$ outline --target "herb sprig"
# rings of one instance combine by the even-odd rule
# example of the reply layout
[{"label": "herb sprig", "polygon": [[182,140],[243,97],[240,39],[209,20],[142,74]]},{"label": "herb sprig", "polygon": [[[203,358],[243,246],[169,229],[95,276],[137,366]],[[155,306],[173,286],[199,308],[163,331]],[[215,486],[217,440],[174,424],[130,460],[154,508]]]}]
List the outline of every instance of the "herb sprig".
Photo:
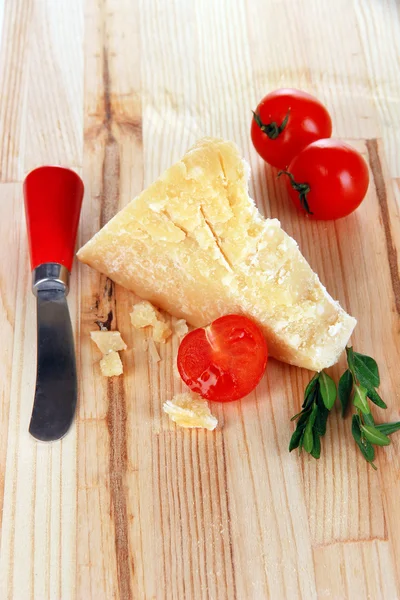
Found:
[{"label": "herb sprig", "polygon": [[289,451],[299,448],[299,452],[303,449],[316,459],[320,458],[321,448],[320,438],[324,436],[326,432],[326,425],[329,413],[334,404],[337,395],[335,382],[323,371],[314,376],[308,384],[306,388],[301,412],[294,416],[291,420],[297,420],[297,426],[290,441],[289,447]]},{"label": "herb sprig", "polygon": [[376,426],[371,410],[370,401],[384,410],[387,406],[378,393],[376,388],[380,386],[380,378],[378,366],[375,360],[371,357],[355,352],[351,346],[346,349],[348,368],[342,376],[339,382],[339,396],[342,406],[342,415],[344,417],[351,400],[355,410],[352,419],[352,435],[364,458],[376,469],[374,462],[375,454],[375,446],[388,446],[391,442],[388,435],[400,429],[400,423],[386,423]]},{"label": "herb sprig", "polygon": [[400,429],[400,422],[376,424],[372,414],[370,402],[385,410],[387,406],[380,396],[377,390],[380,384],[380,378],[378,366],[375,360],[368,356],[355,352],[352,347],[346,347],[348,369],[340,377],[337,393],[335,382],[323,371],[316,373],[308,384],[306,388],[301,412],[294,416],[291,420],[297,420],[297,426],[290,441],[289,452],[296,448],[303,449],[315,458],[319,458],[321,450],[320,437],[325,436],[327,419],[338,394],[341,404],[342,417],[345,417],[351,403],[354,409],[351,428],[353,437],[362,454],[375,470],[375,446],[387,446],[392,442],[388,436]]}]

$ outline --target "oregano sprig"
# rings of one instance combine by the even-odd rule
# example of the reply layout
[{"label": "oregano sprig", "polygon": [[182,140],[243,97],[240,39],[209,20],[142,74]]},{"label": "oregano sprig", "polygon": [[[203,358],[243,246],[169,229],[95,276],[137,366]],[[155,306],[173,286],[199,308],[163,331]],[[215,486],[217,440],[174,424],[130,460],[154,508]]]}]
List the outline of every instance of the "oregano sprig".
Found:
[{"label": "oregano sprig", "polygon": [[342,416],[344,417],[351,400],[355,411],[352,417],[352,436],[367,462],[376,470],[376,466],[373,462],[375,455],[375,446],[385,446],[391,443],[389,435],[400,429],[400,422],[376,424],[371,413],[370,401],[381,408],[386,409],[387,405],[382,399],[376,389],[380,384],[379,368],[375,360],[371,357],[355,352],[351,346],[346,348],[348,368],[340,378],[338,392],[342,407]]},{"label": "oregano sprig", "polygon": [[[387,446],[392,442],[388,436],[400,430],[400,422],[376,424],[371,411],[370,401],[385,410],[387,406],[380,396],[377,390],[380,384],[380,377],[377,362],[371,357],[355,352],[352,347],[347,347],[346,351],[348,367],[339,380],[338,393],[342,409],[342,417],[344,418],[350,404],[354,407],[351,429],[354,440],[367,461],[375,470],[375,446]],[[306,387],[301,411],[290,420],[297,420],[297,426],[292,436],[289,447],[289,452],[298,447],[309,453],[315,458],[319,458],[321,450],[320,439],[326,432],[326,425],[327,419],[336,399],[336,386],[334,382],[325,372],[321,371],[315,374]]]},{"label": "oregano sprig", "polygon": [[323,371],[315,374],[308,384],[306,388],[301,412],[294,416],[291,420],[297,420],[297,426],[291,438],[289,446],[289,451],[299,448],[299,452],[303,449],[316,459],[320,458],[321,448],[320,437],[325,436],[327,419],[336,399],[337,394],[335,382]]}]

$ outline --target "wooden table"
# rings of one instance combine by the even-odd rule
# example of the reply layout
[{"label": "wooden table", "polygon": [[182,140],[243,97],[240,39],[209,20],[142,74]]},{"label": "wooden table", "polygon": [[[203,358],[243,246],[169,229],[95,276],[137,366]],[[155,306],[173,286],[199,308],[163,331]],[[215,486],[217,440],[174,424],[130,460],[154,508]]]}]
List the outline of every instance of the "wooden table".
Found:
[{"label": "wooden table", "polygon": [[[153,363],[145,348],[147,333],[133,332],[128,320],[133,297],[86,267],[75,265],[69,302],[76,335],[80,381],[80,401],[75,425],[63,441],[51,445],[37,444],[27,434],[35,380],[35,302],[31,292],[21,186],[26,171],[44,163],[59,163],[75,168],[85,179],[86,190],[79,239],[81,244],[200,137],[216,134],[236,141],[253,168],[251,190],[262,213],[279,218],[331,292],[360,321],[353,337],[355,348],[378,359],[382,377],[381,393],[390,406],[380,420],[398,420],[400,403],[399,332],[400,296],[399,262],[400,140],[400,8],[394,0],[81,0],[0,0],[0,187],[2,214],[0,222],[0,327],[2,340],[0,426],[0,507],[1,511],[0,598],[18,600],[207,599],[247,600],[313,598],[393,600],[400,597],[399,433],[389,448],[378,450],[376,473],[364,461],[351,439],[349,419],[342,421],[338,410],[330,419],[320,461],[286,451],[293,426],[288,420],[297,410],[310,373],[272,361],[258,390],[244,401],[214,408],[221,425],[216,432],[178,430],[161,411],[162,403],[182,387],[172,367],[179,340],[174,338],[161,348],[161,362]],[[287,85],[312,91],[328,106],[334,121],[334,135],[348,140],[363,152],[372,170],[367,200],[355,214],[337,223],[307,222],[290,206],[283,182],[256,156],[248,136],[252,109],[267,91]],[[88,338],[96,320],[106,320],[109,314],[128,344],[123,378],[108,381],[99,375],[99,355]],[[336,379],[344,362],[330,372]]]}]

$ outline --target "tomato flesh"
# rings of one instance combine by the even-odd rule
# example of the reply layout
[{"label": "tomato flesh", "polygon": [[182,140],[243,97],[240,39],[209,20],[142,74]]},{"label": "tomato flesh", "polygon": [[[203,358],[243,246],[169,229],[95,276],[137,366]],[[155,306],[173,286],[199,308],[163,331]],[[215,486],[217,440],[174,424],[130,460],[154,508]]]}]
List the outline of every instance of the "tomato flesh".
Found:
[{"label": "tomato flesh", "polygon": [[207,327],[197,329],[187,334],[182,341],[179,348],[177,362],[179,372],[183,380],[190,389],[208,400],[225,402],[239,399],[245,396],[253,390],[259,382],[265,370],[268,354],[266,341],[260,329],[253,321],[242,315],[229,315],[218,318]]},{"label": "tomato flesh", "polygon": [[[330,116],[324,105],[311,95],[298,89],[284,88],[275,91],[265,96],[258,105],[251,126],[251,134],[253,145],[262,158],[271,165],[282,169],[286,169],[295,156],[309,144],[319,139],[330,137],[332,132],[332,124]],[[288,115],[286,124],[280,133],[268,126],[274,123],[277,127],[281,127]],[[260,122],[267,127],[268,135],[260,125]]]},{"label": "tomato flesh", "polygon": [[367,164],[359,152],[343,141],[330,138],[329,139],[319,140],[309,145],[297,156],[293,160],[288,169],[294,181],[298,184],[308,184],[309,190],[306,194],[307,208],[302,200],[292,181],[288,177],[287,184],[290,196],[296,207],[305,212],[309,209],[310,218],[325,220],[331,220],[341,218],[350,214],[360,205],[366,194],[369,183],[369,173]]}]

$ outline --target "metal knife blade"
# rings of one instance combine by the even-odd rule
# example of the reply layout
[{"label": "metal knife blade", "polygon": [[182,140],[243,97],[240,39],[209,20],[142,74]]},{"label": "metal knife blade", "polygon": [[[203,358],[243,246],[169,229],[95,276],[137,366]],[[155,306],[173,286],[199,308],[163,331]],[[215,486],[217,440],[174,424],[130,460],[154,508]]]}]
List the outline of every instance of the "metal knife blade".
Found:
[{"label": "metal knife blade", "polygon": [[37,372],[35,396],[29,431],[36,439],[43,441],[53,441],[62,438],[67,432],[73,420],[77,401],[77,377],[73,333],[66,297],[66,290],[59,289],[37,290]]}]

